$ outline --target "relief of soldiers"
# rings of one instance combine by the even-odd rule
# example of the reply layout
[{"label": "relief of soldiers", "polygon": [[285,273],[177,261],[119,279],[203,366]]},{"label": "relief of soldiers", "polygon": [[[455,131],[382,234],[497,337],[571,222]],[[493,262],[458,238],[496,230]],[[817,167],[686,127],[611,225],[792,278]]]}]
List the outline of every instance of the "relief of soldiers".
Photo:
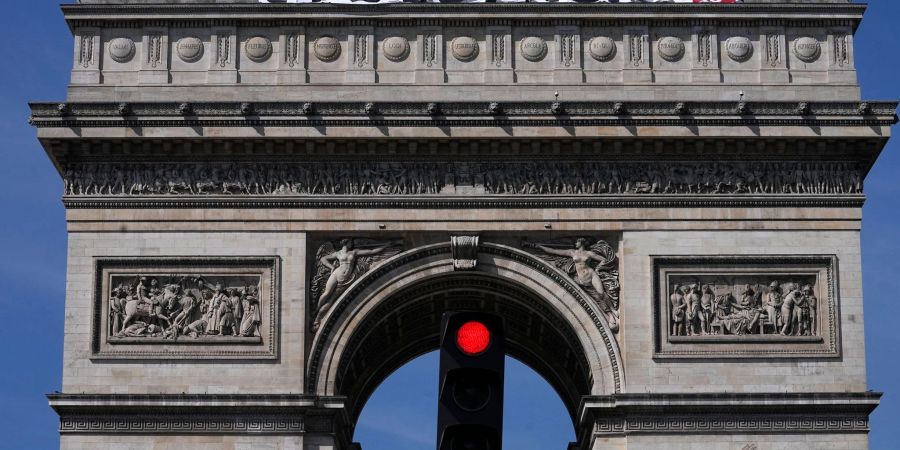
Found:
[{"label": "relief of soldiers", "polygon": [[307,162],[290,164],[257,162],[237,163],[195,163],[73,164],[65,167],[65,194],[75,196],[108,195],[412,195],[441,194],[445,185],[474,179],[486,194],[513,195],[665,194],[849,194],[862,192],[862,178],[859,167],[852,163],[787,161],[775,162],[611,162],[605,161],[477,163],[381,162],[348,161],[339,164],[331,162]]},{"label": "relief of soldiers", "polygon": [[674,336],[682,336],[686,335],[686,330],[685,325],[687,314],[686,315],[687,304],[683,292],[683,287],[679,284],[676,283],[673,288],[673,292],[669,298],[669,304],[671,312],[671,334]]},{"label": "relief of soldiers", "polygon": [[259,337],[260,316],[258,292],[257,286],[224,286],[220,280],[213,284],[200,277],[185,277],[169,276],[165,286],[155,277],[136,276],[132,282],[120,283],[109,293],[109,336],[116,338],[151,338],[178,339],[181,335],[200,339],[208,336]]},{"label": "relief of soldiers", "polygon": [[695,282],[688,285],[673,283],[667,303],[671,336],[741,335],[762,334],[789,336],[815,336],[817,332],[817,313],[818,301],[811,284],[802,285],[793,281],[772,281],[768,286],[747,284],[735,286],[721,280],[710,283]]}]

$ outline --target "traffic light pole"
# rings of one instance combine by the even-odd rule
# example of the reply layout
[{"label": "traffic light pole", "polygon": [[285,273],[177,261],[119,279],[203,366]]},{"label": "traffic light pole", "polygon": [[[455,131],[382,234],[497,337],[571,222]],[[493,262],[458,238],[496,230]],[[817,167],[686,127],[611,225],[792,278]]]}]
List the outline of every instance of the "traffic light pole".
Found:
[{"label": "traffic light pole", "polygon": [[503,396],[505,341],[503,322],[500,317],[480,312],[448,312],[442,317],[440,347],[440,383],[439,390],[437,450],[502,450]]}]

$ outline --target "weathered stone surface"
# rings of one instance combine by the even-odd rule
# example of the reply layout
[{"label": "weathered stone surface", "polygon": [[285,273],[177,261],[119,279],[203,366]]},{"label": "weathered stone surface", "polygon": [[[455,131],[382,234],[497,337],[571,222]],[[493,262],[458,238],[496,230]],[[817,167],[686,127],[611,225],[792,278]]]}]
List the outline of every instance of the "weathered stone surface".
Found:
[{"label": "weathered stone surface", "polygon": [[364,400],[399,364],[434,348],[443,311],[482,309],[502,315],[508,326],[508,352],[538,371],[560,394],[578,432],[573,449],[641,448],[767,450],[866,447],[869,415],[880,399],[866,385],[859,244],[865,178],[896,123],[896,103],[862,101],[854,68],[853,35],[865,8],[845,1],[749,1],[738,4],[476,4],[272,5],[249,2],[85,0],[62,7],[74,35],[74,65],[67,99],[32,105],[32,124],[63,179],[69,240],[62,394],[51,395],[65,449],[248,448],[347,450]]}]

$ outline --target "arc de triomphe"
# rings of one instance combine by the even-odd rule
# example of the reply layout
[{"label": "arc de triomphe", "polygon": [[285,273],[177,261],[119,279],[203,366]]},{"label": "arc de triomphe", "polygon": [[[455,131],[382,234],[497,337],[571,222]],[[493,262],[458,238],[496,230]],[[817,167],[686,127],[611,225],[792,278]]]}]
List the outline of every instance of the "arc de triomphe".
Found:
[{"label": "arc de triomphe", "polygon": [[897,103],[861,100],[854,62],[854,36],[866,6],[838,0],[747,1],[736,3],[265,4],[248,0],[85,0],[61,7],[74,37],[74,65],[66,100],[32,104],[32,122],[50,159],[62,176],[69,236],[63,393],[48,396],[59,416],[63,449],[351,449],[354,425],[368,396],[395,368],[437,347],[440,316],[447,310],[488,310],[506,319],[509,352],[541,374],[560,393],[577,433],[569,449],[701,449],[866,448],[869,415],[881,398],[866,386],[859,236],[864,179],[889,137]]}]

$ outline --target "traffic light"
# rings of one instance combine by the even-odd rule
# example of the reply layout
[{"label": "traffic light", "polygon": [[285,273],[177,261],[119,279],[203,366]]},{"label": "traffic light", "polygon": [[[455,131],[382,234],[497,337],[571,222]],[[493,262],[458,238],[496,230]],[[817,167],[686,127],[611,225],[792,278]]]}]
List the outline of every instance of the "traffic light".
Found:
[{"label": "traffic light", "polygon": [[503,389],[505,348],[503,323],[501,318],[489,314],[473,312],[447,312],[442,317],[440,344],[440,377],[437,450],[502,450]]}]

